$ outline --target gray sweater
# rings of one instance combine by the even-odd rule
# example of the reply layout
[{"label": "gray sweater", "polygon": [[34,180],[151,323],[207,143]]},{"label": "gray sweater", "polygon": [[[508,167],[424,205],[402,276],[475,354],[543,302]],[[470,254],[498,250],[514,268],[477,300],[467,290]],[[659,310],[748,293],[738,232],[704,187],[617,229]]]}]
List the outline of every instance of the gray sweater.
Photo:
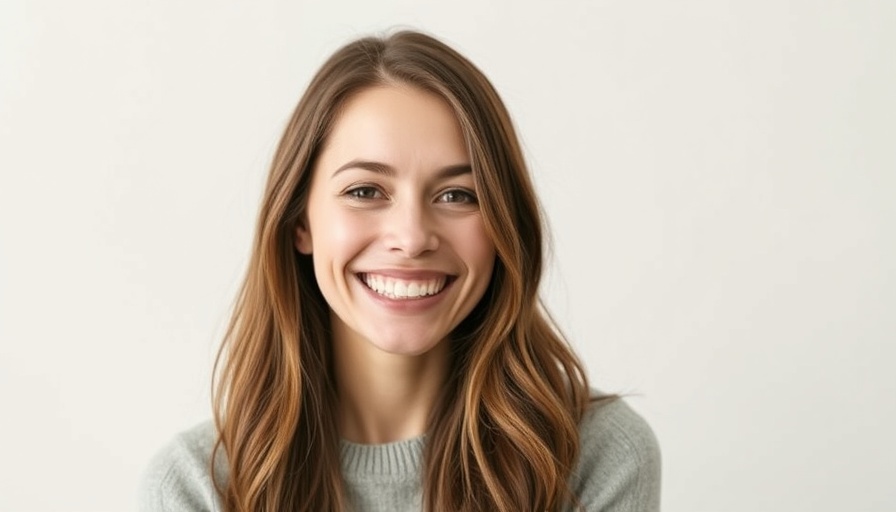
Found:
[{"label": "gray sweater", "polygon": [[[660,484],[660,452],[656,438],[647,423],[622,400],[617,400],[601,405],[593,405],[580,423],[581,452],[570,482],[572,489],[586,511],[637,512],[659,510]],[[421,510],[422,487],[420,478],[425,437],[419,437],[380,445],[363,445],[343,441],[341,459],[346,490],[356,512],[397,512]],[[208,470],[211,451],[216,438],[214,424],[206,422],[180,434],[154,457],[144,474],[139,496],[139,511],[218,512],[222,510]],[[223,463],[215,466],[219,476],[226,479],[226,468]]]}]

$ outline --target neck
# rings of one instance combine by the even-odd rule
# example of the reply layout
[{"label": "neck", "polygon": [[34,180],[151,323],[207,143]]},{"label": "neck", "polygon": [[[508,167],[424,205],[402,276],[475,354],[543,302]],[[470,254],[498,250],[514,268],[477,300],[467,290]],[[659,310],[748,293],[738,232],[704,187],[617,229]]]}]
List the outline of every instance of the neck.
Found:
[{"label": "neck", "polygon": [[342,336],[334,336],[334,362],[339,400],[338,422],[342,438],[352,442],[364,444],[382,444],[419,436],[425,433],[431,411],[445,383],[449,361],[448,342],[444,341],[423,355],[390,354],[379,349],[366,340],[352,339]]}]

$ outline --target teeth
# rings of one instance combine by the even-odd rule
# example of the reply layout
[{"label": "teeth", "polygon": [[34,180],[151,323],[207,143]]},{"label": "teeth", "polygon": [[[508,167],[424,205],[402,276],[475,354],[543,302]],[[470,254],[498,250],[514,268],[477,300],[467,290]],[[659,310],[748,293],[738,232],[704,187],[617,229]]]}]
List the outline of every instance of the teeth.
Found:
[{"label": "teeth", "polygon": [[384,296],[395,299],[410,299],[433,295],[439,293],[444,288],[446,281],[445,277],[427,280],[405,280],[389,277],[371,274],[362,274],[362,278],[366,285],[377,293]]}]

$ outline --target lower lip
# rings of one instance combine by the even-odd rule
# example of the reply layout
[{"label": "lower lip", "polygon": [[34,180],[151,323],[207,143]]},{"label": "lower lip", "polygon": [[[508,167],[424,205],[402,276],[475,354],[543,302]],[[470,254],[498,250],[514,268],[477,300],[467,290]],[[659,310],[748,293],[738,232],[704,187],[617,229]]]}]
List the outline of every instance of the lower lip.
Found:
[{"label": "lower lip", "polygon": [[448,289],[453,283],[453,281],[448,282],[439,293],[433,295],[410,299],[393,299],[379,294],[366,285],[357,275],[356,277],[360,285],[369,295],[372,299],[382,306],[396,313],[413,314],[423,312],[437,305],[444,297]]}]

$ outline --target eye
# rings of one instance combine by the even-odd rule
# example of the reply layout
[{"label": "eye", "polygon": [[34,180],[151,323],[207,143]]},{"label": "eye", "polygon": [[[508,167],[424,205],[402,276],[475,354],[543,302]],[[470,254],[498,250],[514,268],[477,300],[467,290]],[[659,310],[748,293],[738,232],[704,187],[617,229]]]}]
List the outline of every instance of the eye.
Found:
[{"label": "eye", "polygon": [[364,200],[370,200],[383,198],[384,194],[374,186],[364,185],[350,188],[343,193],[353,199]]},{"label": "eye", "polygon": [[476,196],[472,191],[464,189],[452,189],[442,192],[438,197],[436,201],[446,203],[475,204],[478,204],[478,200]]}]

